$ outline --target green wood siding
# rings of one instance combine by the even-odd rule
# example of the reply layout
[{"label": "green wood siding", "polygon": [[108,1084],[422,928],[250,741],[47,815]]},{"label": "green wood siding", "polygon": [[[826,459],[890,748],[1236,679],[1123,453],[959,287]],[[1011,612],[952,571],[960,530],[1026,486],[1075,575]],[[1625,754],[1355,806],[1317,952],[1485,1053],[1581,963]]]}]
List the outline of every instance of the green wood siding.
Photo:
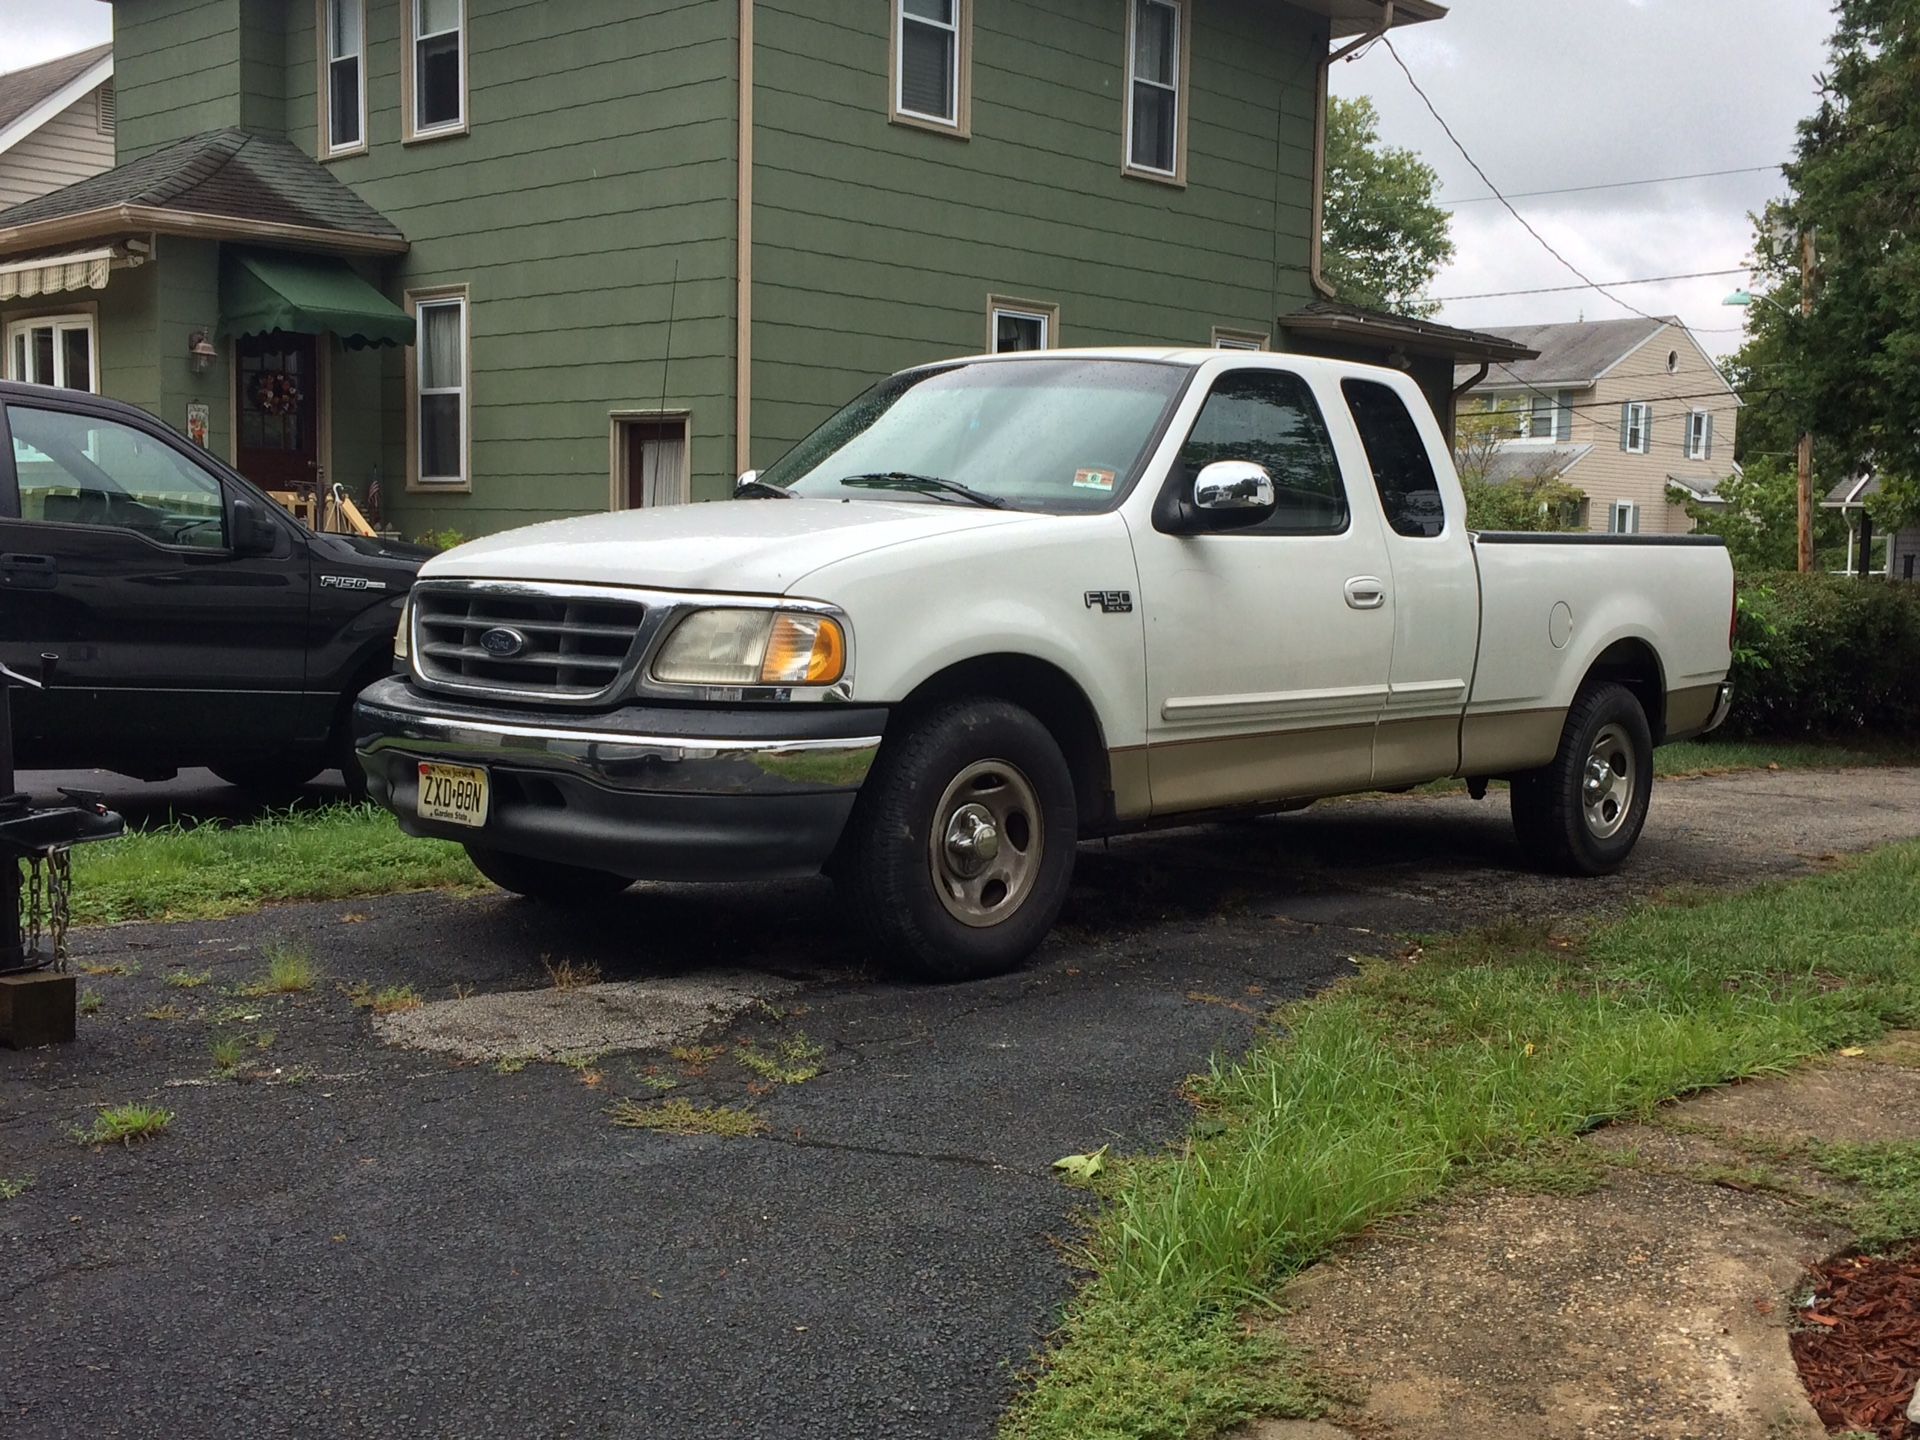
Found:
[{"label": "green wood siding", "polygon": [[[718,0],[572,0],[564,6],[518,0],[469,0],[469,135],[401,145],[401,0],[367,0],[370,153],[330,162],[335,173],[402,228],[413,248],[387,268],[383,288],[397,300],[405,290],[464,283],[470,290],[473,494],[406,493],[404,356],[385,353],[380,424],[386,510],[408,534],[445,527],[472,534],[608,506],[610,411],[660,408],[690,411],[694,494],[723,494],[732,472],[736,7]],[[287,8],[285,123],[288,136],[311,153],[318,146],[314,6],[296,2]],[[335,409],[336,474],[359,487],[342,449],[343,417]],[[671,364],[663,377],[670,301],[673,312]]]},{"label": "green wood siding", "polygon": [[883,0],[759,0],[756,10],[753,453],[763,465],[872,379],[906,365],[985,348],[989,293],[1059,304],[1059,344],[1206,343],[1213,325],[1272,332],[1274,316],[1307,300],[1315,83],[1327,40],[1324,22],[1263,0],[1197,0],[1193,12],[1188,183],[1183,189],[1121,175],[1127,8],[1116,0],[974,0],[972,138],[964,140],[888,122],[889,5]]},{"label": "green wood siding", "polygon": [[183,137],[242,123],[241,0],[139,0],[113,5],[117,110],[116,157],[121,164]]}]

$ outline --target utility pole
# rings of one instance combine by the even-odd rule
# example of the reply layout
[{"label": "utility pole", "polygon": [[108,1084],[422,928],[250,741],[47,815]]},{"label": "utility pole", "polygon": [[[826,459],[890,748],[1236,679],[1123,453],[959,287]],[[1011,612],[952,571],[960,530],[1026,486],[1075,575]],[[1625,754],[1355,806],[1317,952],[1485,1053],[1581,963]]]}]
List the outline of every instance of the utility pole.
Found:
[{"label": "utility pole", "polygon": [[[1813,567],[1812,502],[1813,434],[1808,428],[1800,437],[1798,451],[1798,569],[1800,573],[1810,573]],[[1814,302],[1814,278],[1816,258],[1815,229],[1809,226],[1803,230],[1801,238],[1801,311],[1803,318],[1811,315]]]}]

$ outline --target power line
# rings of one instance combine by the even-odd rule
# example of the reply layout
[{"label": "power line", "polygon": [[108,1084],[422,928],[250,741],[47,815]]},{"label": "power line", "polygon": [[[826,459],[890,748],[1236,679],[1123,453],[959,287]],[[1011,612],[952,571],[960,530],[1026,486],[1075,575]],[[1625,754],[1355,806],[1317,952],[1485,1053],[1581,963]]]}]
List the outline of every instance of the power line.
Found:
[{"label": "power line", "polygon": [[1651,314],[1614,295],[1571,262],[1527,221],[1493,182],[1484,169],[1466,148],[1400,57],[1390,36],[1382,36],[1381,41],[1415,92],[1450,141],[1503,207],[1550,255],[1586,286],[1629,311],[1646,319],[1658,321],[1663,318]]},{"label": "power line", "polygon": [[[1589,285],[1566,285],[1432,297],[1424,297],[1436,303],[1450,303],[1458,301],[1573,292],[1588,289]],[[1612,281],[1606,282],[1609,287],[1624,287],[1749,273],[1748,266],[1725,269]]]},{"label": "power line", "polygon": [[1435,202],[1444,206],[1472,204],[1506,199],[1534,198],[1601,191],[1747,174],[1777,171],[1784,167],[1777,164],[1692,173],[1681,175],[1521,192],[1509,197],[1492,194],[1454,199],[1443,199]]}]

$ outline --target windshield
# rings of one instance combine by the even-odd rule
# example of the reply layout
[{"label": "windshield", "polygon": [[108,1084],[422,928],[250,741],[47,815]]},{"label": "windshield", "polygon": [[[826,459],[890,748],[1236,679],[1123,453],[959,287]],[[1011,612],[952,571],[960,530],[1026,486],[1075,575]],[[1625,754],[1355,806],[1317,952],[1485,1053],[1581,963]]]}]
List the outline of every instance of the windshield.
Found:
[{"label": "windshield", "polygon": [[1128,488],[1149,444],[1191,372],[1189,368],[1155,362],[1066,358],[1009,362],[981,361],[890,377],[847,406],[760,476],[761,482],[807,497],[902,499],[917,503],[1000,503],[1015,508],[1061,513],[1103,510]]}]

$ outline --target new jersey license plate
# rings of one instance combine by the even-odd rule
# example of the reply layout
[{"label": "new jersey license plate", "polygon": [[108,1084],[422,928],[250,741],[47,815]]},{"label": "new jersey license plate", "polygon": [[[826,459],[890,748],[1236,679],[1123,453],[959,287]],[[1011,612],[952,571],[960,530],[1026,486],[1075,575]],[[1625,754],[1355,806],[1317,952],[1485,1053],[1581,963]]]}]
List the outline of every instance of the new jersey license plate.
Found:
[{"label": "new jersey license plate", "polygon": [[485,769],[423,762],[418,765],[419,780],[416,811],[419,818],[475,828],[486,825],[489,803],[489,779]]}]

